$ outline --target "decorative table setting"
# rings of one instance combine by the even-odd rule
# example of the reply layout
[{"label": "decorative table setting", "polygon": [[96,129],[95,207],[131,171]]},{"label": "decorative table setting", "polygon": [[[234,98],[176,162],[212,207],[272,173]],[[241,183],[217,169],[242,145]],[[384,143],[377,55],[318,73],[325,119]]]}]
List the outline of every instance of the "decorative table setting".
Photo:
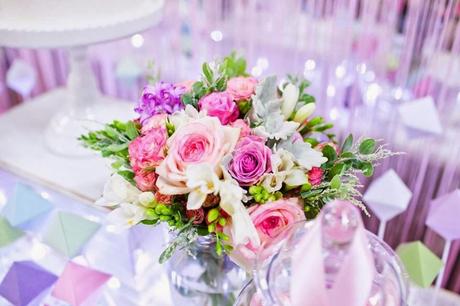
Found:
[{"label": "decorative table setting", "polygon": [[[0,305],[35,305],[282,306],[460,306],[459,251],[460,179],[458,129],[460,89],[453,79],[459,51],[458,0],[432,1],[432,5],[417,1],[363,0],[348,3],[297,1],[281,5],[270,1],[203,2],[194,0],[86,1],[16,1],[0,0],[0,67],[10,67],[0,78],[0,171]],[[53,69],[39,69],[19,58],[15,50],[32,54],[68,54],[65,87],[33,92],[44,75],[52,79]],[[104,73],[115,67],[120,86],[130,86],[135,96],[107,95]],[[19,103],[2,113],[3,101]],[[130,55],[112,63],[125,50]],[[278,43],[263,32],[282,38]],[[386,64],[378,63],[373,57],[385,59]]]}]

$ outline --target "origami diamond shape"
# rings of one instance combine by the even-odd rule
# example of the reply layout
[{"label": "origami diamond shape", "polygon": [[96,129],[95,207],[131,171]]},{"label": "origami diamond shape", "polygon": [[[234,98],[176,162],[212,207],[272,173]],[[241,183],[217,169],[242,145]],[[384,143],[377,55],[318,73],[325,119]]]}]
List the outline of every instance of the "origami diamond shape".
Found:
[{"label": "origami diamond shape", "polygon": [[443,265],[442,261],[421,242],[417,241],[415,242],[400,244],[396,251],[405,267],[406,270],[411,280],[418,285],[422,287],[429,287],[440,271]]},{"label": "origami diamond shape", "polygon": [[71,213],[63,212],[58,212],[50,224],[45,234],[43,241],[56,250],[66,256],[71,258],[79,254],[84,245],[89,241],[99,228],[100,224]]},{"label": "origami diamond shape", "polygon": [[61,300],[69,303],[73,306],[78,306],[82,304],[104,284],[111,276],[108,274],[71,262],[69,262],[66,266],[63,272],[55,286],[52,292],[53,296]]},{"label": "origami diamond shape", "polygon": [[421,132],[430,134],[434,134],[438,135],[442,133],[442,128],[438,112],[436,108],[432,97],[428,96],[423,98],[401,104],[398,108],[399,114],[404,125],[411,129]]},{"label": "origami diamond shape", "polygon": [[58,277],[31,261],[19,261],[13,263],[0,285],[0,295],[16,306],[20,306],[27,305],[49,287],[56,282],[57,278]]},{"label": "origami diamond shape", "polygon": [[30,187],[23,184],[17,183],[13,196],[8,200],[7,204],[3,210],[2,213],[8,220],[10,224],[14,227],[23,225],[48,212],[53,208],[52,204],[47,200],[42,197]]},{"label": "origami diamond shape", "polygon": [[13,242],[19,238],[23,235],[22,231],[11,226],[7,220],[1,217],[0,218],[0,248],[5,246]]},{"label": "origami diamond shape", "polygon": [[381,221],[387,221],[406,210],[412,196],[412,193],[392,168],[381,176],[372,182],[365,193],[363,197],[364,202],[368,205]]},{"label": "origami diamond shape", "polygon": [[460,239],[460,224],[459,220],[460,212],[460,190],[456,190],[432,201],[431,204],[426,224],[428,226],[448,241]]}]

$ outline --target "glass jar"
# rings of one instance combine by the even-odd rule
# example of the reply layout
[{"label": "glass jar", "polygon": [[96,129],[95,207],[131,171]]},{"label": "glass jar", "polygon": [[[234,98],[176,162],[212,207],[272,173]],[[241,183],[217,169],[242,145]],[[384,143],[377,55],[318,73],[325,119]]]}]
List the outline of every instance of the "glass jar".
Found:
[{"label": "glass jar", "polygon": [[246,272],[231,261],[226,255],[222,256],[217,255],[215,249],[215,239],[211,236],[199,237],[188,249],[177,250],[168,263],[168,273],[171,289],[172,298],[174,305],[181,306],[185,305],[190,306],[229,306],[233,305],[237,294],[249,278]]},{"label": "glass jar", "polygon": [[[235,306],[290,306],[290,286],[292,255],[302,238],[312,226],[312,222],[302,222],[289,229],[290,235],[280,246],[273,256],[267,259],[258,260],[256,270],[254,274],[254,281],[248,283],[239,294]],[[407,277],[399,259],[391,248],[372,233],[367,232],[369,247],[374,257],[376,272],[367,306],[406,306],[408,293]],[[335,274],[339,271],[342,260],[345,254],[340,248],[329,245],[324,249],[324,264],[326,275],[326,287],[330,286],[333,281]]]}]

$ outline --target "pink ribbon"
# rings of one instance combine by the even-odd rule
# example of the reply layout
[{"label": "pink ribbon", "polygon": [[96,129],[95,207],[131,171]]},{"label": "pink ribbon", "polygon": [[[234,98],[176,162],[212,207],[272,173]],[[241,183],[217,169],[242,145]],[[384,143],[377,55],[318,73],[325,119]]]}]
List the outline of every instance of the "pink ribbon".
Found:
[{"label": "pink ribbon", "polygon": [[372,284],[375,274],[375,268],[373,256],[368,246],[368,242],[364,228],[361,219],[358,227],[355,232],[352,242],[339,271],[335,278],[332,288],[326,289],[326,278],[323,258],[321,214],[317,219],[316,223],[313,227],[305,236],[294,253],[292,262],[293,268],[290,293],[292,306],[366,306],[370,295]]}]

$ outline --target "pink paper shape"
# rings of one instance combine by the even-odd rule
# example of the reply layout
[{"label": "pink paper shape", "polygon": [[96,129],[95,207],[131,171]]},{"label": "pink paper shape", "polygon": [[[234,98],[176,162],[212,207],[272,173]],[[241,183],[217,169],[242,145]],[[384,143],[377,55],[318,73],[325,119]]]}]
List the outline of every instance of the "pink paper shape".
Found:
[{"label": "pink paper shape", "polygon": [[430,210],[427,218],[426,225],[444,238],[449,241],[460,239],[460,224],[459,220],[460,212],[460,190],[458,189],[450,193],[437,198],[431,202]]},{"label": "pink paper shape", "polygon": [[373,255],[368,247],[368,243],[364,228],[361,219],[348,253],[335,280],[333,287],[326,290],[326,278],[324,269],[322,239],[323,232],[320,215],[312,229],[307,233],[300,243],[298,248],[293,255],[293,260],[292,264],[295,268],[292,273],[291,286],[291,301],[293,306],[366,306],[370,294],[373,280],[375,276],[375,269]]},{"label": "pink paper shape", "polygon": [[108,274],[71,262],[69,262],[65,268],[54,288],[52,295],[58,299],[68,302],[73,306],[77,306],[81,305],[104,284],[111,276]]}]

